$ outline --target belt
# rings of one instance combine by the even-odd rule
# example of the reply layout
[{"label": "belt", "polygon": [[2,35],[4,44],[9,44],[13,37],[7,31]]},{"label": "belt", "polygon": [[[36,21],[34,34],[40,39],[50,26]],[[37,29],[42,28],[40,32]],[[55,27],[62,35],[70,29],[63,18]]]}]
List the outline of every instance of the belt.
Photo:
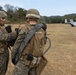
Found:
[{"label": "belt", "polygon": [[38,57],[34,56],[33,55],[32,60],[28,60],[27,57],[28,59],[28,55],[27,55],[22,58],[20,59],[26,64],[24,65],[32,66],[36,66],[40,63],[41,57]]}]

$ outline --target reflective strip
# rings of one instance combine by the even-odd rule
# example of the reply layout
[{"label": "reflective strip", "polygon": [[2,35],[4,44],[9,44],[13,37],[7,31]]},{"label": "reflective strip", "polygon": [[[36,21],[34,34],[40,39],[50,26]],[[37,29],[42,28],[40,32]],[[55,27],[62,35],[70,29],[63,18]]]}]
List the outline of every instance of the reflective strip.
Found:
[{"label": "reflective strip", "polygon": [[41,17],[38,15],[32,14],[28,14],[27,13],[26,18],[30,16],[33,16],[39,18]]}]

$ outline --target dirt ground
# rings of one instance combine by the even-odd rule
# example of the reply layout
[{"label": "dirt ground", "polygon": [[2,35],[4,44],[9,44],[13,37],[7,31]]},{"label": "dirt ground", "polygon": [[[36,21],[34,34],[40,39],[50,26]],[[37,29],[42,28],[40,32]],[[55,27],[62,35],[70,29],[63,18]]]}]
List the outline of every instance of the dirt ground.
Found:
[{"label": "dirt ground", "polygon": [[[70,24],[48,24],[47,27],[47,36],[50,38],[51,42],[51,47],[47,53],[45,55],[46,59],[47,57],[48,63],[42,72],[41,75],[76,75],[76,27],[71,27]],[[13,71],[14,65],[11,63],[11,59],[9,62],[8,69],[6,75],[11,75],[12,69]]]}]

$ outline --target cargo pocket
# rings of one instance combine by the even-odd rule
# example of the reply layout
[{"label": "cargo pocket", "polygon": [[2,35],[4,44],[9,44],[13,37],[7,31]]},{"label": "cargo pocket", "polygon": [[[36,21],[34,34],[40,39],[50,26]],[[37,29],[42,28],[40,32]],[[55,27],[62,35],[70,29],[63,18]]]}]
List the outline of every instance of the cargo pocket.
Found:
[{"label": "cargo pocket", "polygon": [[47,60],[43,55],[42,58],[39,64],[37,65],[36,70],[36,74],[39,75],[40,75],[42,71],[46,65],[47,64]]}]

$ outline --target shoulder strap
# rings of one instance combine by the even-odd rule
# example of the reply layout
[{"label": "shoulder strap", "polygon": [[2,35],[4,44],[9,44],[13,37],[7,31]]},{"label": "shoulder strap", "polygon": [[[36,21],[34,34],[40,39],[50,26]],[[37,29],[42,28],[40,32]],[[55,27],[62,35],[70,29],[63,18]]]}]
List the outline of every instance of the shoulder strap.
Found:
[{"label": "shoulder strap", "polygon": [[29,41],[35,33],[35,32],[39,30],[39,29],[44,27],[44,24],[38,24],[36,25],[35,26],[35,27],[29,31],[27,35],[25,35],[25,37],[19,48],[19,49],[16,54],[15,59],[15,64],[16,64],[18,60],[20,55],[23,51]]}]

